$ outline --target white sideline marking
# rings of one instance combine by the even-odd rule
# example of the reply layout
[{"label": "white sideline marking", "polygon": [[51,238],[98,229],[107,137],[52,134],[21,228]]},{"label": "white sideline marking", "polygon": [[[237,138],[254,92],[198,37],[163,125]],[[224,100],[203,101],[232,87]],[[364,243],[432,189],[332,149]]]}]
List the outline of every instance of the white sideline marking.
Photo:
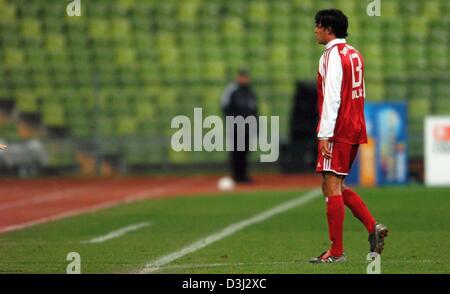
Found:
[{"label": "white sideline marking", "polygon": [[177,188],[181,185],[187,185],[183,187],[188,187],[203,179],[203,177],[199,177],[194,179],[186,179],[177,181],[171,184],[155,188],[142,191],[137,193],[125,195],[124,198],[109,201],[83,208],[69,210],[69,211],[58,214],[52,216],[44,217],[31,221],[18,224],[14,225],[7,226],[2,228],[0,226],[0,234],[4,233],[23,229],[40,224],[41,224],[74,216],[77,216],[84,213],[89,213],[98,211],[104,209],[113,207],[121,204],[125,204],[134,202],[143,199],[160,195],[167,191],[169,191]]},{"label": "white sideline marking", "polygon": [[99,190],[104,189],[104,187],[100,187],[97,185],[90,184],[85,186],[77,188],[72,188],[61,190],[56,191],[48,193],[35,195],[29,198],[22,199],[15,201],[8,202],[0,205],[0,211],[3,210],[22,207],[35,204],[39,204],[49,202],[74,196],[78,196],[78,192],[79,193],[86,191],[92,192]]},{"label": "white sideline marking", "polygon": [[90,244],[96,243],[100,243],[116,238],[120,237],[130,232],[135,231],[148,226],[152,224],[149,222],[141,222],[143,223],[139,223],[131,225],[125,227],[111,232],[105,235],[94,238],[86,242],[87,243],[92,243]]},{"label": "white sideline marking", "polygon": [[315,189],[294,199],[288,201],[256,215],[248,219],[232,224],[225,228],[217,232],[195,242],[179,250],[162,257],[145,265],[139,272],[143,274],[154,272],[177,259],[194,252],[222,239],[235,233],[251,225],[262,222],[276,215],[287,211],[295,207],[303,205],[313,200],[321,195],[321,191],[319,189]]}]

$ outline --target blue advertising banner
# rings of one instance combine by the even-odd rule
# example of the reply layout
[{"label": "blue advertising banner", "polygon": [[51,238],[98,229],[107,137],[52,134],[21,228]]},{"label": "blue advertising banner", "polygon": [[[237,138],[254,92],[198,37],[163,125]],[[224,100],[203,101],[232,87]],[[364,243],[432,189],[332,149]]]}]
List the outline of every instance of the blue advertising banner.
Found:
[{"label": "blue advertising banner", "polygon": [[407,181],[408,160],[407,153],[407,106],[405,102],[393,103],[373,103],[365,102],[365,114],[368,136],[368,144],[361,145],[356,159],[353,165],[350,174],[345,180],[349,184],[368,186],[391,184],[405,184]]}]

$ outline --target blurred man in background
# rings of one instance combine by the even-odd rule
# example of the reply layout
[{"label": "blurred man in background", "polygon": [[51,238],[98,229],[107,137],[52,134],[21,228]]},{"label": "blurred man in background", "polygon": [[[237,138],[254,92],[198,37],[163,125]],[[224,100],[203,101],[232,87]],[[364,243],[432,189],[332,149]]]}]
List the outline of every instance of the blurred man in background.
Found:
[{"label": "blurred man in background", "polygon": [[[223,94],[221,100],[221,108],[225,116],[229,116],[233,117],[242,116],[244,119],[250,116],[258,117],[257,104],[257,98],[251,86],[250,74],[244,69],[240,69],[237,74],[236,79],[228,85]],[[238,137],[237,126],[234,125],[233,139],[234,145],[230,155],[230,161],[232,176],[236,182],[246,183],[250,183],[251,179],[248,175],[248,163],[249,141],[257,134],[250,134],[250,128],[246,123],[245,127],[244,138],[238,138],[241,140],[245,140],[245,150],[239,152],[237,147]]]}]

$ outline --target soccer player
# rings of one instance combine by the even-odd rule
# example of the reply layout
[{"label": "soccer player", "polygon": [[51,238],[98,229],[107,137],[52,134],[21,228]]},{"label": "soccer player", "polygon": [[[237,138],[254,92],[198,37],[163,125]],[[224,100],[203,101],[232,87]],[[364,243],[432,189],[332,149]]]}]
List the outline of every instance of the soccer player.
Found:
[{"label": "soccer player", "polygon": [[311,263],[336,263],[345,262],[343,242],[343,227],[345,211],[345,206],[349,207],[355,217],[363,223],[369,234],[370,251],[381,254],[384,247],[384,239],[387,235],[388,230],[384,225],[377,223],[367,207],[357,193],[345,186],[344,181],[350,170],[360,144],[367,143],[367,137],[364,113],[365,88],[364,79],[364,63],[361,54],[353,47],[346,42],[348,23],[347,17],[340,11],[335,9],[320,10],[315,17],[316,26],[315,31],[316,38],[319,44],[325,45],[325,51],[320,59],[317,84],[318,90],[318,99],[317,107],[319,118],[317,129],[318,145],[318,157],[316,171],[322,174],[322,190],[326,200],[326,210],[331,248],[317,257],[310,260]]}]

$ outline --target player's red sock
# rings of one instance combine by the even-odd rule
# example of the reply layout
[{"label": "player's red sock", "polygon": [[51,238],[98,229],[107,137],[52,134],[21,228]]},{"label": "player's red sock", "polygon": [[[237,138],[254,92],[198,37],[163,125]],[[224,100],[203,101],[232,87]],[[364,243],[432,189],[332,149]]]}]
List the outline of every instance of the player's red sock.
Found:
[{"label": "player's red sock", "polygon": [[365,204],[359,195],[350,189],[346,188],[342,193],[345,205],[350,208],[354,216],[360,220],[364,225],[369,233],[373,233],[375,226],[376,222],[374,218]]},{"label": "player's red sock", "polygon": [[341,256],[343,253],[343,228],[345,213],[345,208],[343,199],[342,195],[336,195],[327,197],[327,216],[329,231],[329,236],[331,243],[331,248],[330,252],[332,256]]}]

